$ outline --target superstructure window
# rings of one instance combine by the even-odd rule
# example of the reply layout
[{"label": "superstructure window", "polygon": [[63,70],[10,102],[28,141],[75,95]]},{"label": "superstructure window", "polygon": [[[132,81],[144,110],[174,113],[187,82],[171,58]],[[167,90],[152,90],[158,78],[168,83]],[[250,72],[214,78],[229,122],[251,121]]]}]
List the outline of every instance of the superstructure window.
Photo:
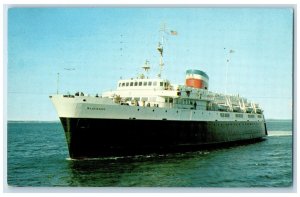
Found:
[{"label": "superstructure window", "polygon": [[139,86],[142,86],[142,82],[139,82]]},{"label": "superstructure window", "polygon": [[137,86],[138,84],[138,82],[136,82],[135,81],[134,86]]},{"label": "superstructure window", "polygon": [[220,116],[223,117],[230,117],[230,114],[228,113],[220,113]]},{"label": "superstructure window", "polygon": [[150,80],[148,83],[148,86],[152,86],[152,82]]},{"label": "superstructure window", "polygon": [[129,86],[129,82],[126,82],[126,86]]},{"label": "superstructure window", "polygon": [[130,82],[130,86],[133,86],[133,82]]},{"label": "superstructure window", "polygon": [[160,82],[160,86],[163,86],[163,82]]},{"label": "superstructure window", "polygon": [[146,80],[143,84],[143,86],[147,86],[147,82]]},{"label": "superstructure window", "polygon": [[256,116],[252,115],[248,115],[248,118],[254,118]]},{"label": "superstructure window", "polygon": [[121,83],[119,83],[119,87],[121,87]]},{"label": "superstructure window", "polygon": [[243,114],[236,114],[234,115],[238,118],[243,118]]},{"label": "superstructure window", "polygon": [[125,83],[122,83],[122,87],[125,86]]}]

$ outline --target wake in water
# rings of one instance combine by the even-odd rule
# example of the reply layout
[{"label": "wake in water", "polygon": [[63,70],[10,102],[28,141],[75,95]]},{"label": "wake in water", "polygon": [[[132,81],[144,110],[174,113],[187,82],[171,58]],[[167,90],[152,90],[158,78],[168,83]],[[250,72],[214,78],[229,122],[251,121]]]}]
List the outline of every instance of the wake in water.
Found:
[{"label": "wake in water", "polygon": [[162,154],[152,154],[138,155],[120,156],[114,156],[108,157],[110,156],[105,157],[93,158],[89,158],[73,159],[69,157],[65,159],[68,161],[99,161],[120,160],[124,160],[128,159],[133,160],[145,159],[158,158],[172,157],[177,156],[175,157],[181,156],[185,156],[189,154],[198,155],[206,155],[210,153],[209,151],[205,151],[201,150],[203,151],[193,151],[177,152]]},{"label": "wake in water", "polygon": [[292,131],[268,131],[268,136],[271,136],[269,137],[274,136],[292,136],[293,135]]}]

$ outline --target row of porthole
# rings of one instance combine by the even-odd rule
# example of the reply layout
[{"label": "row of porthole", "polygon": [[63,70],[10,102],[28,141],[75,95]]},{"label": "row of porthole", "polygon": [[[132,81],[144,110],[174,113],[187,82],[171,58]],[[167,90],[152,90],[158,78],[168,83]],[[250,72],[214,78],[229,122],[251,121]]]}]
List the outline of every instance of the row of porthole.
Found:
[{"label": "row of porthole", "polygon": [[[156,110],[153,109],[152,111],[154,112]],[[140,109],[137,109],[138,112]],[[167,110],[164,111],[167,113]],[[195,114],[195,110],[193,113]],[[178,111],[175,112],[178,113]],[[202,114],[203,116],[203,111]],[[210,111],[209,114],[210,116]],[[217,121],[217,120],[216,119],[216,121]]]},{"label": "row of porthole", "polygon": [[221,126],[234,125],[255,125],[255,123],[240,123],[236,124],[230,123],[226,123],[228,124],[217,124],[215,125]]},{"label": "row of porthole", "polygon": [[[156,110],[153,109],[152,111],[154,112]],[[138,107],[137,111],[141,110],[139,109]],[[165,110],[166,113],[169,111]],[[195,110],[193,113],[195,114]],[[175,112],[178,113],[178,111]],[[203,111],[202,114],[204,114]],[[210,113],[209,112],[209,114],[210,114]]]},{"label": "row of porthole", "polygon": [[[154,112],[156,110],[153,109],[152,111]],[[138,112],[140,109],[137,109]],[[167,110],[164,111],[167,113]],[[195,110],[193,113],[195,114]],[[178,113],[178,111],[175,112]],[[203,111],[202,114],[203,116]],[[216,121],[218,121],[217,119]],[[235,121],[237,121],[236,119]],[[210,116],[210,113],[209,114]],[[259,120],[258,119],[258,121],[259,121]]]}]

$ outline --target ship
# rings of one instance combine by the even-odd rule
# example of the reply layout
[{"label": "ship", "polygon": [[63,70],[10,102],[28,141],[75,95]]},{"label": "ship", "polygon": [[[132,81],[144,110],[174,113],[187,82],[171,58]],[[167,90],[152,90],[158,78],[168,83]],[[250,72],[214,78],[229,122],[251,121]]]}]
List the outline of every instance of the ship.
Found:
[{"label": "ship", "polygon": [[212,147],[225,144],[230,144],[238,142],[254,141],[263,139],[268,135],[263,111],[258,104],[238,95],[223,94],[209,91],[209,76],[203,71],[199,69],[189,69],[183,72],[184,85],[176,85],[160,75],[164,65],[163,58],[163,46],[160,42],[157,48],[160,55],[159,65],[161,69],[156,77],[148,77],[150,66],[147,60],[143,66],[144,73],[130,79],[121,79],[117,82],[115,90],[93,95],[77,92],[73,94],[54,94],[49,96],[54,105],[65,133],[70,158],[74,159],[95,158],[110,156],[117,156],[158,153],[166,153],[176,151],[198,150],[208,146]]}]

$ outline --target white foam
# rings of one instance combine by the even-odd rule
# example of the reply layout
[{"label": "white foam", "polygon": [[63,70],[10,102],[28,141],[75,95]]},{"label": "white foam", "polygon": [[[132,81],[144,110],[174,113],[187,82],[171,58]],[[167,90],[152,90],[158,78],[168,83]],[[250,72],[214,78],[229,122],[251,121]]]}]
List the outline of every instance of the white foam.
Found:
[{"label": "white foam", "polygon": [[268,136],[292,136],[293,135],[292,131],[268,131]]}]

